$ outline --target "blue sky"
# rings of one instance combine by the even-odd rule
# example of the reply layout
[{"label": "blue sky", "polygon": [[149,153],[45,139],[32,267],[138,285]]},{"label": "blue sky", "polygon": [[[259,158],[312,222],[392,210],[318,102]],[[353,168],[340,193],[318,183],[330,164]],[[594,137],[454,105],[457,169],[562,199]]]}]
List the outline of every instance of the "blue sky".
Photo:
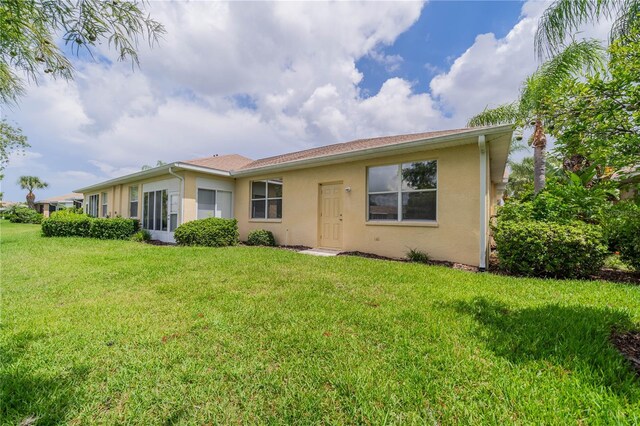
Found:
[{"label": "blue sky", "polygon": [[392,45],[384,48],[384,53],[389,56],[398,55],[403,58],[398,69],[392,71],[369,56],[365,56],[357,62],[357,67],[365,74],[361,86],[365,95],[377,93],[383,83],[390,75],[401,77],[410,81],[427,91],[430,80],[438,71],[442,72],[450,67],[452,60],[458,57],[471,45],[478,34],[493,33],[499,38],[504,37],[518,21],[523,1],[446,1],[442,0],[427,3],[416,23],[398,37]]},{"label": "blue sky", "polygon": [[52,81],[45,75],[39,86],[31,85],[19,108],[3,113],[22,127],[32,146],[26,156],[13,157],[2,186],[6,200],[22,200],[25,194],[14,184],[20,175],[38,175],[51,185],[36,195],[40,198],[67,193],[76,188],[139,170],[142,165],[188,159],[215,154],[237,153],[254,158],[364,137],[462,127],[470,116],[487,106],[514,100],[522,79],[536,68],[532,38],[539,15],[547,3],[533,0],[526,2],[515,1],[322,3],[212,2],[150,2],[150,13],[167,27],[167,35],[157,48],[140,47],[141,68],[133,72],[130,64],[116,62],[114,53],[103,47],[93,53],[97,61],[86,54],[74,59],[75,82]]}]

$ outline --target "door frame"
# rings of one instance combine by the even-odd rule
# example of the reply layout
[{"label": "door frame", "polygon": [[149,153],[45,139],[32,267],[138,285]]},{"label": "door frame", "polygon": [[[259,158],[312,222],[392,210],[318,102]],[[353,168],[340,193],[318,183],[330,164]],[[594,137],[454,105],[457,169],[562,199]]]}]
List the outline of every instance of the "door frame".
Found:
[{"label": "door frame", "polygon": [[[343,248],[344,242],[344,226],[342,227],[341,232],[341,247],[325,247],[321,244],[322,240],[321,236],[322,234],[322,187],[325,186],[336,185],[340,185],[344,188],[344,182],[341,180],[337,181],[322,182],[318,184],[317,207],[317,246],[321,248],[335,249],[340,250]],[[341,205],[342,217],[344,217],[344,194],[340,190],[340,195],[342,200]]]}]

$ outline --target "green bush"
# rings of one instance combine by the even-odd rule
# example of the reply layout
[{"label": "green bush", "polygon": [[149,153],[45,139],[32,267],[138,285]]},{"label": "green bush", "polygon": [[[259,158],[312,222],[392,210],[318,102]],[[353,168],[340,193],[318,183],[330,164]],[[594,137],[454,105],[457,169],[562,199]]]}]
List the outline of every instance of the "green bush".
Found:
[{"label": "green bush", "polygon": [[130,239],[133,241],[138,242],[147,242],[151,240],[151,235],[149,231],[143,229],[136,232],[132,235]]},{"label": "green bush", "polygon": [[602,267],[608,249],[604,244],[601,230],[598,226],[577,222],[565,224],[528,220],[515,221],[499,220],[494,229],[494,235],[501,269],[513,274],[543,277],[572,278],[586,277],[595,273]]},{"label": "green bush", "polygon": [[42,221],[42,232],[45,237],[88,237],[91,224],[93,219],[90,217],[82,213],[78,213],[71,209],[55,211],[47,218]]},{"label": "green bush", "polygon": [[5,214],[5,218],[9,219],[13,223],[21,223],[36,224],[40,224],[44,216],[34,210],[24,206],[19,206],[10,208]]},{"label": "green bush", "polygon": [[129,239],[136,231],[136,220],[131,219],[116,217],[114,218],[96,218],[91,221],[91,225],[89,229],[89,237],[100,239]]},{"label": "green bush", "polygon": [[247,245],[260,246],[275,246],[276,242],[274,236],[272,232],[267,230],[260,229],[258,230],[254,230],[249,233],[247,241]]},{"label": "green bush", "polygon": [[622,260],[632,266],[637,270],[640,270],[640,206],[631,201],[624,201],[612,206],[608,210],[603,213],[602,221],[605,238],[610,250],[615,252],[619,252]]},{"label": "green bush", "polygon": [[211,218],[189,221],[181,225],[175,230],[174,236],[177,244],[190,246],[194,245],[216,247],[235,245],[238,243],[238,235],[237,220],[233,219]]},{"label": "green bush", "polygon": [[407,251],[406,256],[408,261],[419,263],[425,263],[429,262],[430,258],[428,254],[424,252],[417,249],[411,249]]}]

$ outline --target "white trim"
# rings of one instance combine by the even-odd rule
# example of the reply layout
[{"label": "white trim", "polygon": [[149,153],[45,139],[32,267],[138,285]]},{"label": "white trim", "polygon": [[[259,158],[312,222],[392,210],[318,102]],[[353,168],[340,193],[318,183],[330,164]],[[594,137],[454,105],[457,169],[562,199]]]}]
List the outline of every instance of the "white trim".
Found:
[{"label": "white trim", "polygon": [[480,153],[479,157],[480,165],[480,195],[479,199],[480,209],[480,238],[479,267],[481,271],[486,270],[487,264],[487,249],[488,245],[487,241],[488,225],[487,199],[488,195],[487,186],[487,149],[485,135],[480,135],[478,138],[478,145]]},{"label": "white trim", "polygon": [[181,225],[184,217],[184,195],[185,181],[184,177],[174,173],[171,166],[170,166],[168,170],[170,174],[171,174],[181,181],[179,194],[180,200],[180,212],[178,221],[177,226]]}]

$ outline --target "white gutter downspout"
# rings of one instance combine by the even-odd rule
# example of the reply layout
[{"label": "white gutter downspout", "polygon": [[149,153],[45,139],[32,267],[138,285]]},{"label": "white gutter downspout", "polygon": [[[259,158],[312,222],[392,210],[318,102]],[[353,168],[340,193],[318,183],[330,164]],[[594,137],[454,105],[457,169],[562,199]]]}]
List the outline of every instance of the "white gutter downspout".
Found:
[{"label": "white gutter downspout", "polygon": [[487,209],[487,153],[485,136],[481,134],[478,138],[478,144],[480,151],[480,234],[480,247],[479,268],[480,272],[486,271],[487,261],[487,236],[488,232]]},{"label": "white gutter downspout", "polygon": [[178,178],[181,182],[180,204],[180,220],[178,224],[179,225],[183,222],[184,218],[184,178],[176,174],[172,171],[172,167],[170,166],[168,170],[169,174],[170,174]]}]

